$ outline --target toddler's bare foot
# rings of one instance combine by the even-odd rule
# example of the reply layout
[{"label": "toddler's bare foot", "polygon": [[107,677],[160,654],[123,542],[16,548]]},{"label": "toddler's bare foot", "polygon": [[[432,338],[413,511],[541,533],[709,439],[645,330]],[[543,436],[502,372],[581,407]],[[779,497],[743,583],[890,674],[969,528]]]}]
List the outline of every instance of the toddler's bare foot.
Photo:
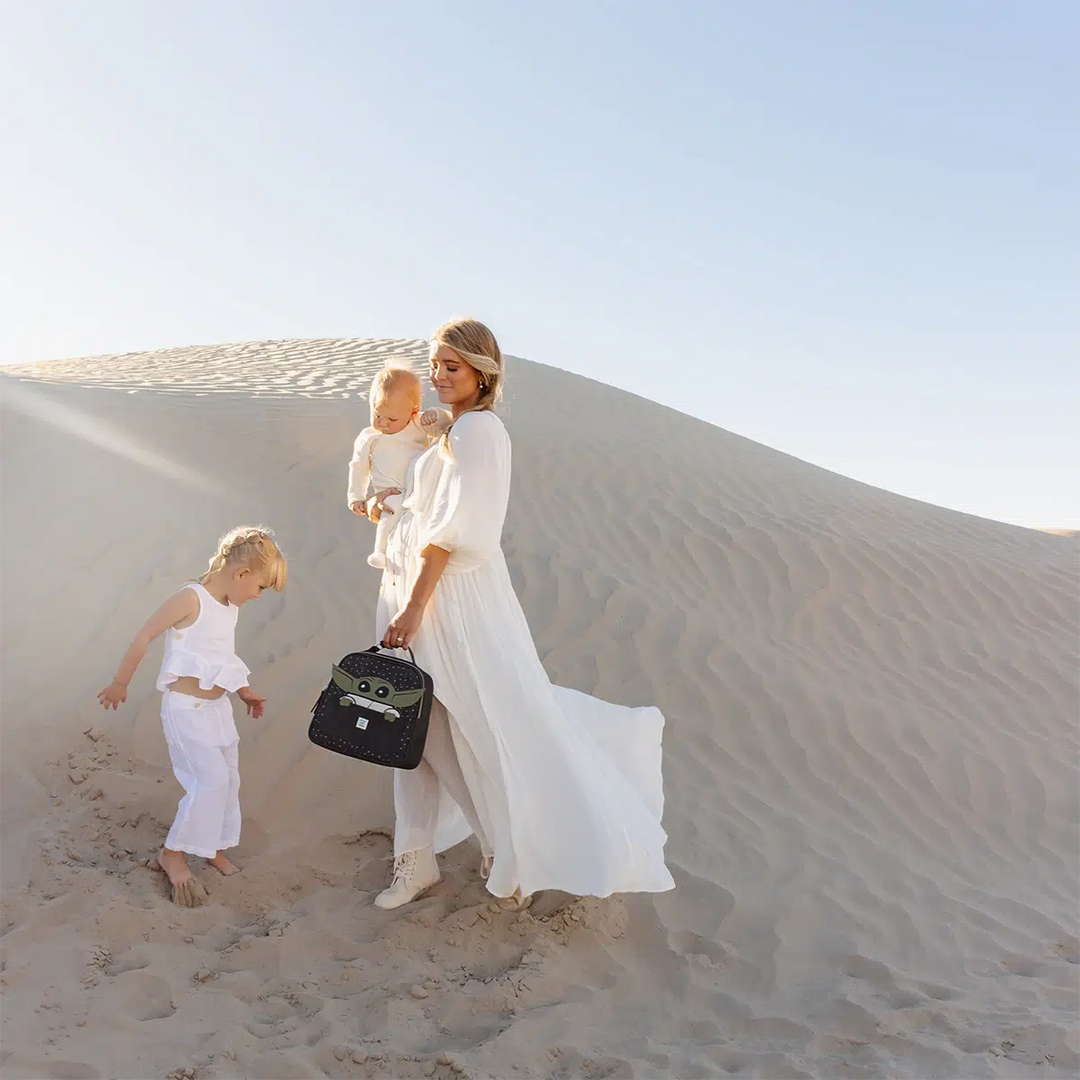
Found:
[{"label": "toddler's bare foot", "polygon": [[194,877],[186,863],[183,853],[163,848],[158,856],[148,861],[149,868],[160,870],[167,875],[170,882],[173,902],[183,907],[194,907],[205,903],[208,898],[207,891],[200,881]]},{"label": "toddler's bare foot", "polygon": [[208,863],[220,872],[224,876],[230,876],[239,872],[240,868],[233,864],[220,850],[213,858],[208,860]]}]

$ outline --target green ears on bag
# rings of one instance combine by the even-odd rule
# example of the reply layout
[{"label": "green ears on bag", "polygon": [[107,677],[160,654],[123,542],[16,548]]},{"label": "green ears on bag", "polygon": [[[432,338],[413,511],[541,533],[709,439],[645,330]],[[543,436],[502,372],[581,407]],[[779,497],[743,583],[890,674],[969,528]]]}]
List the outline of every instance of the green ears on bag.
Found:
[{"label": "green ears on bag", "polygon": [[350,675],[336,664],[333,668],[333,682],[343,693],[360,697],[375,703],[398,709],[407,708],[419,702],[424,694],[423,688],[404,690],[397,690],[388,681],[374,677],[366,676],[355,677]]}]

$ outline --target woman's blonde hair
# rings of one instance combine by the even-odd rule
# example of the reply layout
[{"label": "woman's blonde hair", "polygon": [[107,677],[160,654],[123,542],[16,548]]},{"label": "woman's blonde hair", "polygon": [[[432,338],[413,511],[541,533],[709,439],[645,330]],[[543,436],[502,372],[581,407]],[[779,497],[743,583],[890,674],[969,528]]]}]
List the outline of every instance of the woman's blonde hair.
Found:
[{"label": "woman's blonde hair", "polygon": [[445,345],[461,356],[480,375],[480,396],[478,402],[469,411],[492,411],[502,396],[505,373],[504,360],[496,338],[490,329],[480,322],[471,318],[457,318],[443,324],[433,334],[430,343],[430,354],[433,358],[439,346]]},{"label": "woman's blonde hair", "polygon": [[220,538],[217,550],[210,561],[208,569],[202,580],[221,569],[245,567],[254,570],[268,570],[268,585],[280,592],[285,586],[287,574],[286,560],[273,538],[273,531],[261,526],[242,526],[233,529]]}]

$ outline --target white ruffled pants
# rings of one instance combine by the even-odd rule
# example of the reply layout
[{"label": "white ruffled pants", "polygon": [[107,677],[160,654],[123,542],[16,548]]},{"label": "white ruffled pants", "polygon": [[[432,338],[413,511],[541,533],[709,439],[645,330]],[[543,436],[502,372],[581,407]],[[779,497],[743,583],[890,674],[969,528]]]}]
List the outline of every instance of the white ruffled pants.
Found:
[{"label": "white ruffled pants", "polygon": [[162,722],[174,773],[186,793],[179,803],[175,819],[166,841],[166,847],[211,859],[218,851],[236,846],[240,839],[241,817],[239,798],[238,739],[229,696],[208,700],[165,690],[162,701]]}]

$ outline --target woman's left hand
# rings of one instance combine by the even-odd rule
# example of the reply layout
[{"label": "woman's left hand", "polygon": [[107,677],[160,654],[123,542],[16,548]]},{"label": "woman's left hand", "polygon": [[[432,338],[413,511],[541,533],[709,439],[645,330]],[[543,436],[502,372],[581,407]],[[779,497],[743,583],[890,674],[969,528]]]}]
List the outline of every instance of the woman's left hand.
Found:
[{"label": "woman's left hand", "polygon": [[394,618],[389,625],[383,639],[383,645],[392,648],[407,648],[411,644],[419,629],[423,618],[423,611],[417,609],[411,605],[406,605]]}]

